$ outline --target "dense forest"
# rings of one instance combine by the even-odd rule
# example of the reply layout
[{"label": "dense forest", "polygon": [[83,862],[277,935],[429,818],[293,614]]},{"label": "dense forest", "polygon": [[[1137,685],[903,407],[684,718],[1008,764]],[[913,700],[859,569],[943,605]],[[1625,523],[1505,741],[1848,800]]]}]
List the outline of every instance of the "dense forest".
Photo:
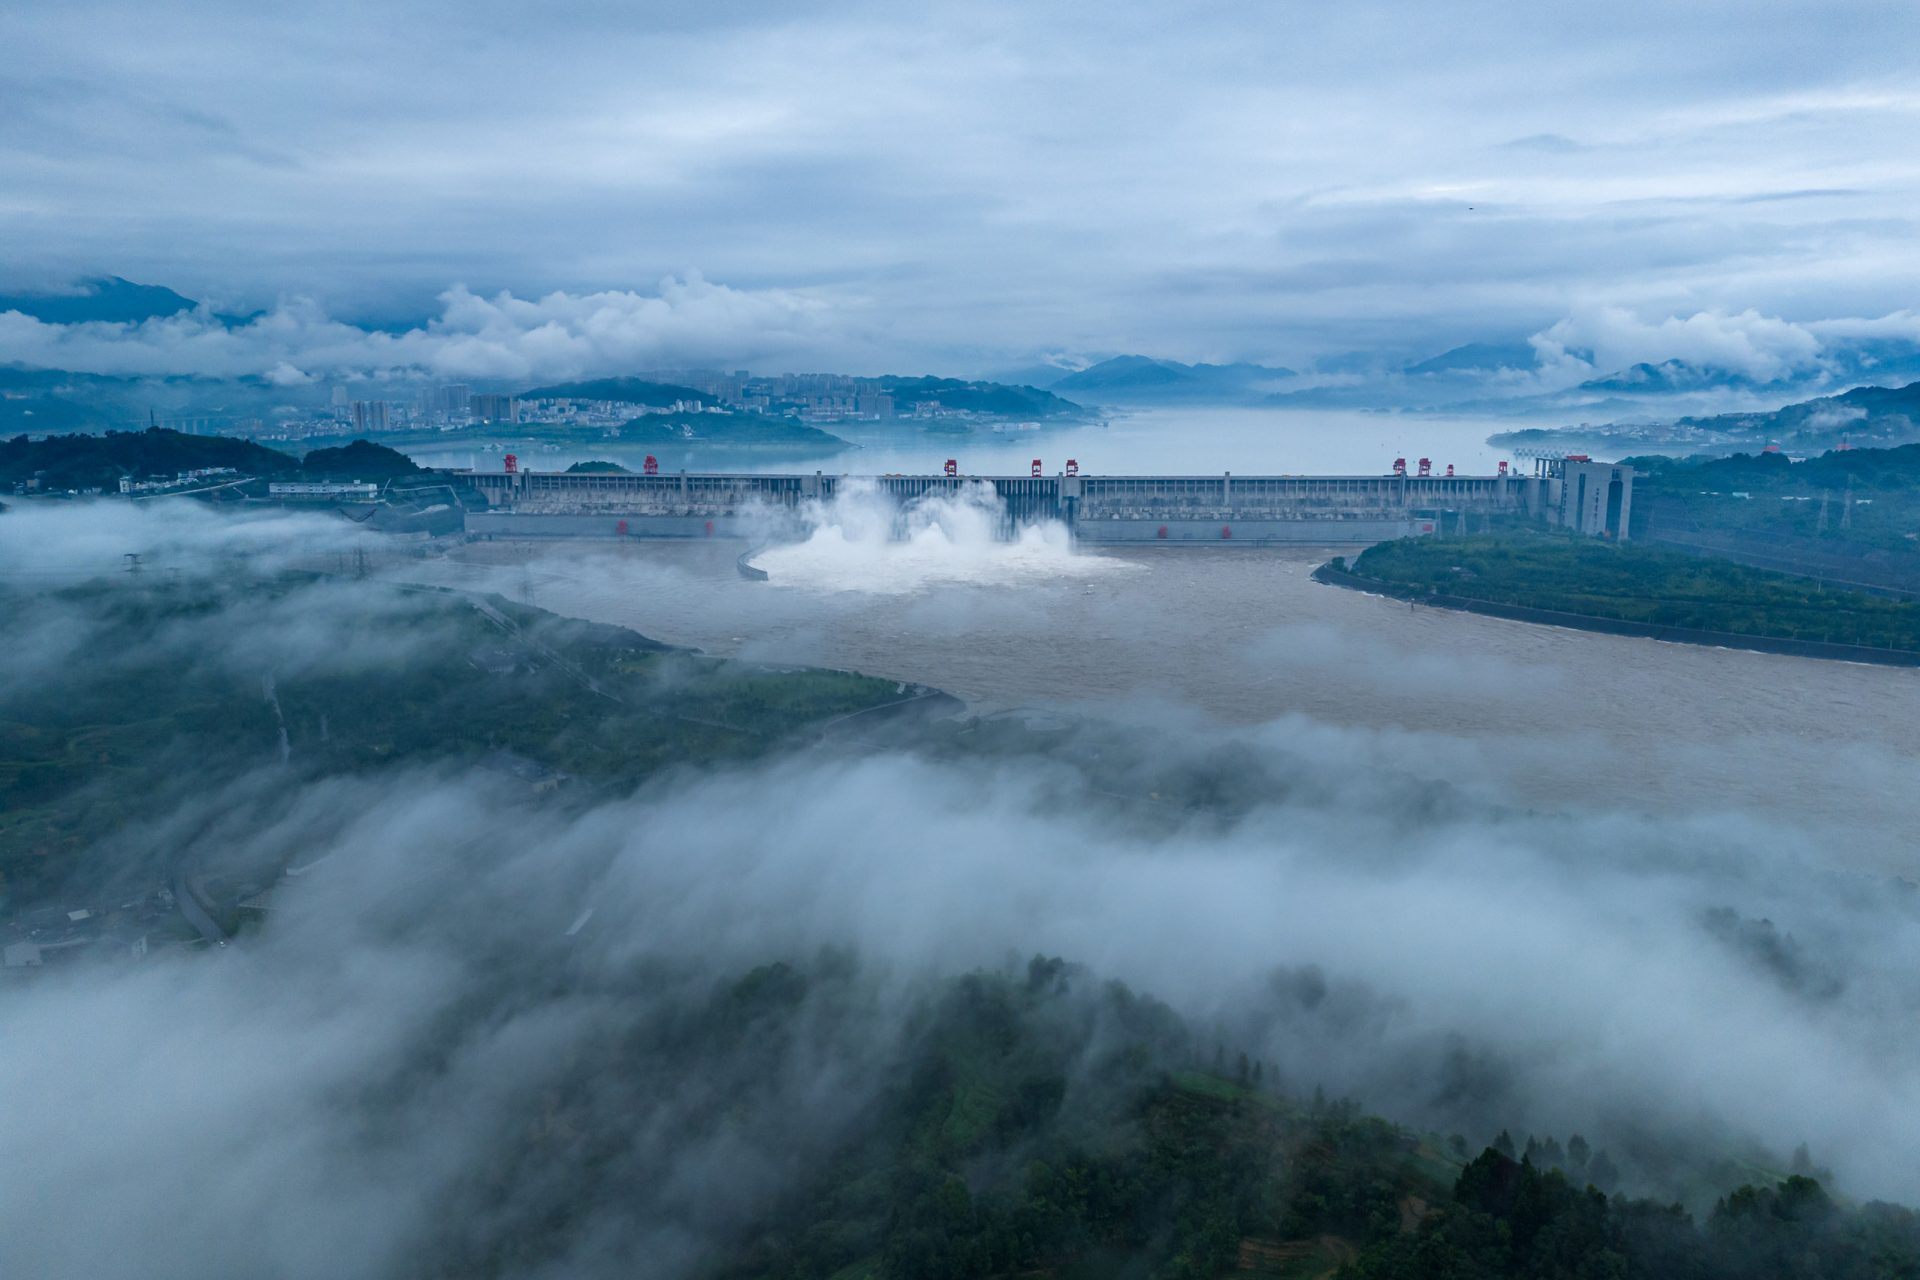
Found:
[{"label": "dense forest", "polygon": [[[850,954],[829,953],[808,962],[763,965],[634,1028],[549,1091],[541,1132],[509,1143],[489,1199],[515,1215],[472,1234],[445,1263],[444,1275],[509,1275],[533,1270],[565,1244],[567,1205],[517,1194],[511,1170],[538,1169],[562,1150],[613,1185],[671,1175],[634,1159],[622,1135],[595,1126],[609,1108],[651,1114],[649,1095],[695,1073],[708,1084],[673,1124],[691,1134],[751,1119],[780,1098],[778,1074],[810,1036],[860,1048],[872,1075],[853,1120],[833,1136],[795,1135],[798,1182],[727,1225],[731,1246],[699,1272],[726,1280],[950,1280],[1034,1275],[1061,1278],[1447,1280],[1566,1277],[1582,1280],[1886,1279],[1920,1274],[1920,1218],[1904,1207],[1839,1205],[1809,1170],[1728,1186],[1699,1220],[1684,1207],[1621,1195],[1611,1157],[1579,1135],[1517,1142],[1504,1131],[1475,1155],[1464,1137],[1412,1132],[1279,1078],[1277,1070],[1207,1036],[1166,1005],[1053,956],[941,981],[922,993],[902,1026],[872,1025],[873,979]],[[607,1192],[599,1181],[563,1192],[590,1201]]]},{"label": "dense forest", "polygon": [[[664,767],[758,757],[807,724],[895,699],[895,684],[837,672],[774,672],[677,651],[620,628],[567,620],[501,599],[478,607],[461,597],[294,575],[264,580],[240,572],[225,581],[173,583],[155,569],[144,577],[39,594],[0,587],[0,642],[16,653],[35,650],[52,628],[75,635],[56,678],[8,688],[0,702],[0,901],[31,902],[94,870],[78,861],[113,832],[162,813],[184,795],[224,785],[284,753],[291,767],[286,782],[442,761],[470,763],[497,751],[587,784],[629,788]],[[208,652],[200,642],[216,634],[231,638],[232,652]]]},{"label": "dense forest", "polygon": [[345,446],[316,449],[299,459],[239,438],[188,434],[164,427],[138,431],[51,435],[39,439],[22,435],[0,442],[0,485],[22,484],[37,479],[45,490],[115,490],[120,479],[169,478],[190,470],[225,467],[249,476],[273,479],[336,479],[378,481],[416,473],[422,469],[397,451],[359,439]]},{"label": "dense forest", "polygon": [[719,404],[718,399],[711,394],[687,387],[629,376],[619,376],[577,381],[541,386],[519,393],[521,400],[565,399],[609,401],[665,408],[681,402],[703,405]]},{"label": "dense forest", "polygon": [[1761,637],[1920,650],[1920,604],[1823,587],[1816,581],[1634,544],[1611,542],[1564,533],[1515,528],[1485,535],[1403,539],[1369,548],[1353,563],[1352,572],[1398,589],[1603,618]]}]

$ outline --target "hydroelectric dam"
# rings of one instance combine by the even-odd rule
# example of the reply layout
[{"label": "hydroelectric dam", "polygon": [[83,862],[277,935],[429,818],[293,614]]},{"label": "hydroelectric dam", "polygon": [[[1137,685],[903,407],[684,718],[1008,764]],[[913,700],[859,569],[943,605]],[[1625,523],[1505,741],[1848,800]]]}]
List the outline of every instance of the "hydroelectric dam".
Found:
[{"label": "hydroelectric dam", "polygon": [[1000,536],[1011,538],[1022,525],[1056,520],[1088,544],[1328,545],[1369,544],[1417,534],[1477,529],[1493,514],[1547,516],[1557,478],[1502,473],[1486,476],[1407,474],[1403,465],[1386,475],[1348,476],[1134,475],[964,475],[951,465],[943,475],[873,475],[709,473],[553,473],[513,469],[460,473],[486,503],[465,517],[469,537],[508,539],[555,537],[775,539],[805,535],[809,509],[856,495],[875,495],[902,512],[934,498],[983,500],[992,506]]}]

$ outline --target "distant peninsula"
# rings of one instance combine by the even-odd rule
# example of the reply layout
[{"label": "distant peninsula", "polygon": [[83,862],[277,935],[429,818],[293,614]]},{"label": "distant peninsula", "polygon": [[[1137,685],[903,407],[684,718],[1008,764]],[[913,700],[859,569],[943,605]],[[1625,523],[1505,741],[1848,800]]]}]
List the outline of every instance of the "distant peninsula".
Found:
[{"label": "distant peninsula", "polygon": [[1440,607],[1550,625],[1716,646],[1909,666],[1920,665],[1920,604],[1827,587],[1813,580],[1673,551],[1560,533],[1515,528],[1483,535],[1407,538],[1370,547],[1350,564],[1341,556],[1315,572],[1319,581]]}]

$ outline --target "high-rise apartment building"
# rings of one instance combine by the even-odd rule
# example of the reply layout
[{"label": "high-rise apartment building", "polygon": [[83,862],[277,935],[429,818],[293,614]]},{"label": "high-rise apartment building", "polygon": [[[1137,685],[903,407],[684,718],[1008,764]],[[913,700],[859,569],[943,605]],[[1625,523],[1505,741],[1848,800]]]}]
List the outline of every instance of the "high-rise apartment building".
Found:
[{"label": "high-rise apartment building", "polygon": [[384,401],[357,401],[352,403],[352,418],[354,430],[358,432],[384,432],[388,426],[388,404]]},{"label": "high-rise apartment building", "polygon": [[479,422],[516,423],[519,417],[519,400],[511,395],[485,393],[471,396],[469,402],[471,416]]}]

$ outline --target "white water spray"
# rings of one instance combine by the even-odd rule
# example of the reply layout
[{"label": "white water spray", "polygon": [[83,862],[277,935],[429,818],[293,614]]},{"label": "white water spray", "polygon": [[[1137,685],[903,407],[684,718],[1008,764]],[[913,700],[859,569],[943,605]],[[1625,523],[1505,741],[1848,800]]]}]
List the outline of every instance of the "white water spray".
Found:
[{"label": "white water spray", "polygon": [[1020,526],[1009,541],[999,536],[1009,520],[1005,504],[990,484],[976,481],[954,492],[930,494],[901,506],[870,482],[847,486],[829,502],[809,504],[801,513],[809,532],[801,541],[769,547],[754,559],[778,587],[894,595],[914,593],[938,585],[1008,586],[1103,576],[1135,567],[1108,557],[1075,554],[1068,528],[1056,520]]}]

